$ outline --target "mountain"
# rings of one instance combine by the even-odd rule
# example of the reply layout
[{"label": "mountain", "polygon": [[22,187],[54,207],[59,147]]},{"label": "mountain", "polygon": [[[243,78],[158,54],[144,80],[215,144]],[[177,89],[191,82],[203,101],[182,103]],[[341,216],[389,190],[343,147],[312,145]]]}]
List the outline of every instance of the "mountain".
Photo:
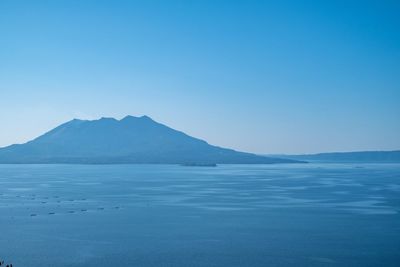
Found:
[{"label": "mountain", "polygon": [[300,162],[295,160],[266,157],[219,147],[213,146],[202,140],[189,136],[182,132],[175,130],[157,122],[146,116],[138,117],[128,116],[119,121],[113,118],[102,118],[98,120],[81,120],[75,119],[63,124],[27,143],[8,146],[0,149],[0,163],[78,163],[101,164],[140,163],[190,164],[212,164],[216,163],[249,164],[288,163]]},{"label": "mountain", "polygon": [[344,152],[322,153],[316,154],[294,155],[280,155],[280,157],[289,159],[304,160],[310,161],[331,162],[354,162],[377,163],[400,163],[400,150],[395,151],[371,151],[349,152]]}]

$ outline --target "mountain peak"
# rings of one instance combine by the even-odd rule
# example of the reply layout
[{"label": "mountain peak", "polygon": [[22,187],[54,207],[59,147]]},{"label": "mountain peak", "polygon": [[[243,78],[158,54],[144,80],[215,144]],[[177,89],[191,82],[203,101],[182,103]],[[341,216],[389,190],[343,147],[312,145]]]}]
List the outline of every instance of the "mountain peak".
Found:
[{"label": "mountain peak", "polygon": [[118,121],[114,118],[110,117],[102,117],[98,120],[103,121]]},{"label": "mountain peak", "polygon": [[190,136],[159,123],[147,116],[134,117],[129,115],[120,120],[103,117],[97,120],[81,120],[75,119],[61,125],[41,136],[27,143],[17,147],[11,146],[0,149],[0,163],[130,163],[173,163],[177,164],[232,163],[289,163],[295,161],[265,157],[213,146],[202,140]]},{"label": "mountain peak", "polygon": [[141,119],[152,120],[149,116],[145,115],[144,115],[140,117]]},{"label": "mountain peak", "polygon": [[121,121],[136,120],[140,120],[155,121],[149,117],[150,116],[144,115],[139,117],[131,116],[133,115],[129,115],[125,116],[122,120],[121,118]]},{"label": "mountain peak", "polygon": [[137,117],[130,115],[128,115],[121,119],[121,121],[122,121],[134,119],[138,118]]}]

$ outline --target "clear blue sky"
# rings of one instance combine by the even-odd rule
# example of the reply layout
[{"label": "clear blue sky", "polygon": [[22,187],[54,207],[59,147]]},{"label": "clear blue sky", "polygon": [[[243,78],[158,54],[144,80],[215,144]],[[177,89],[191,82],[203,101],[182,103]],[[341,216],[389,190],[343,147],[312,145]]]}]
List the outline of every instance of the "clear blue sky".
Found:
[{"label": "clear blue sky", "polygon": [[382,150],[400,149],[400,2],[396,1],[175,1],[33,1],[1,0],[0,5],[0,146],[24,142],[72,118],[95,119],[103,116],[121,118],[127,115],[147,115],[158,121],[214,144],[257,153],[304,153],[325,151]]}]

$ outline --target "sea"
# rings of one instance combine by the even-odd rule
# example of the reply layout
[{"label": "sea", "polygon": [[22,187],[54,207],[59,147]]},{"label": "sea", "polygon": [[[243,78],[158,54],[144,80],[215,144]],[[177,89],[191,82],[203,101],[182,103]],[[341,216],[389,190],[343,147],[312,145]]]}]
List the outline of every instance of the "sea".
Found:
[{"label": "sea", "polygon": [[170,165],[0,165],[0,259],[17,267],[92,267],[97,266],[142,267],[198,267],[202,266],[229,267],[289,267],[338,266],[343,267],[400,266],[400,164],[320,163],[302,164],[250,165],[219,165],[215,167],[195,167]]}]

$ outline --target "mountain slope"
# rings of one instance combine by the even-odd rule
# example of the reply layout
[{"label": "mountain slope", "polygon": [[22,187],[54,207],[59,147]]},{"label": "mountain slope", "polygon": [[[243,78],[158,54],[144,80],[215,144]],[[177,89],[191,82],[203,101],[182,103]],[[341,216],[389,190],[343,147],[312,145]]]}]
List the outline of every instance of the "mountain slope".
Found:
[{"label": "mountain slope", "polygon": [[13,145],[0,149],[0,163],[103,163],[107,164],[126,163],[164,163],[173,164],[196,163],[288,163],[297,161],[288,159],[270,158],[213,146],[202,140],[192,137],[156,122],[146,116],[138,117],[128,116],[121,120],[107,118],[91,121],[75,119],[61,125],[31,141],[20,145]]},{"label": "mountain slope", "polygon": [[284,158],[300,160],[305,160],[325,162],[356,162],[377,163],[381,162],[383,163],[400,162],[400,151],[398,150],[396,151],[370,151],[348,152],[344,152],[322,153],[316,154],[294,155],[281,155],[280,157]]}]

